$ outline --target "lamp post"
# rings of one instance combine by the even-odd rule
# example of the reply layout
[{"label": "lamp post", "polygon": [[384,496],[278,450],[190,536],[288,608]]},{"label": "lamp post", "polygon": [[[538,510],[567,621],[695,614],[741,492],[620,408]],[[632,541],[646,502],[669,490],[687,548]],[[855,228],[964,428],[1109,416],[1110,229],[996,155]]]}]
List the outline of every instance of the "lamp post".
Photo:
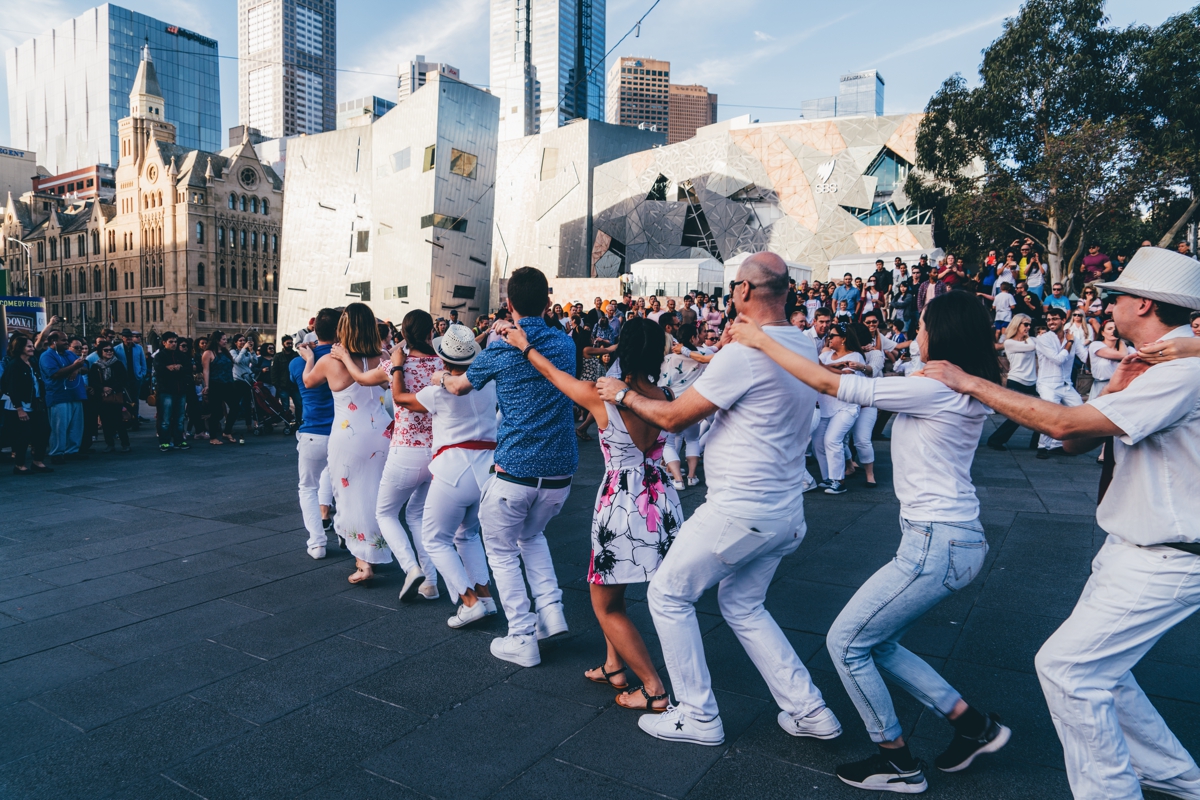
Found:
[{"label": "lamp post", "polygon": [[31,246],[16,238],[12,237],[8,237],[8,241],[16,244],[23,248],[26,254],[27,270],[27,296],[32,297],[32,267]]}]

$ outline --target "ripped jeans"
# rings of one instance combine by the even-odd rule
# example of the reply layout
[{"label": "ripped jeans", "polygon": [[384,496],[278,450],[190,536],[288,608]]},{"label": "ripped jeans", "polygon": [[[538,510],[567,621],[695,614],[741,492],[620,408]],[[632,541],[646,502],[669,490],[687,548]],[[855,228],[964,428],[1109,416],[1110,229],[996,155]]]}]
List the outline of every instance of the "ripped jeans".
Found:
[{"label": "ripped jeans", "polygon": [[911,521],[900,517],[902,541],[895,557],[862,585],[836,619],[827,634],[827,648],[841,679],[874,743],[896,740],[903,733],[881,671],[925,705],[946,717],[962,697],[928,663],[898,643],[908,629],[935,605],[970,583],[980,572],[989,549],[979,519],[961,522],[929,522]]}]

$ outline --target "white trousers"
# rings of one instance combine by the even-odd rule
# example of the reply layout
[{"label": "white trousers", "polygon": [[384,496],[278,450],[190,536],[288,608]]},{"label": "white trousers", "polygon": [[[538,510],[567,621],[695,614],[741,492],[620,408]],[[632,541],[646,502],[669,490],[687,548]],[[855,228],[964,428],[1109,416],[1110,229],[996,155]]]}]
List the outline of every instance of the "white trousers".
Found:
[{"label": "white trousers", "polygon": [[[437,573],[433,563],[429,558],[421,539],[426,498],[432,477],[429,471],[431,452],[429,448],[396,446],[390,448],[379,488],[375,514],[380,531],[401,568],[407,573],[417,566],[431,585],[436,585]],[[405,513],[408,529],[412,532],[413,542],[410,547],[408,535],[400,521],[399,515],[406,502],[407,508]]]},{"label": "white trousers", "polygon": [[299,482],[298,487],[299,504],[308,537],[307,548],[326,547],[327,537],[323,527],[320,506],[332,504],[332,490],[327,468],[328,435],[297,432],[297,442]]},{"label": "white trousers", "polygon": [[806,532],[803,511],[789,519],[747,519],[730,517],[706,502],[683,525],[649,586],[646,596],[681,713],[706,721],[719,715],[694,605],[706,590],[719,582],[718,603],[723,616],[767,684],[778,705],[786,712],[803,716],[825,705],[822,695],[785,635],[762,604],[780,560],[798,547]]},{"label": "white trousers", "polygon": [[424,524],[421,535],[424,550],[440,572],[455,602],[469,589],[488,582],[487,558],[480,537],[479,510],[482,491],[471,469],[460,475],[457,485],[452,486],[447,481],[435,479],[429,484],[424,513]]},{"label": "white trousers", "polygon": [[686,448],[685,457],[699,457],[702,451],[700,442],[702,422],[696,422],[678,434],[668,433],[664,447],[663,463],[681,462],[681,450]]},{"label": "white trousers", "polygon": [[1164,634],[1200,608],[1200,557],[1164,547],[1138,548],[1111,534],[1092,562],[1092,573],[1072,614],[1041,648],[1034,662],[1063,749],[1071,789],[1075,799],[1141,798],[1139,777],[1164,782],[1197,766],[1138,685],[1130,671]]},{"label": "white trousers", "polygon": [[857,406],[840,409],[829,417],[822,417],[813,440],[813,448],[820,467],[823,479],[840,481],[845,479],[845,462],[844,439],[854,426],[859,410]]},{"label": "white trousers", "polygon": [[[537,617],[531,611],[530,599],[525,587],[526,578],[538,608],[560,602],[562,598],[544,531],[546,524],[559,513],[570,492],[570,487],[555,489],[542,489],[520,485],[499,479],[493,476],[484,488],[479,514],[483,527],[483,540],[498,594],[508,620],[510,636],[535,634]],[[526,569],[523,577],[521,568],[522,561]]]},{"label": "white trousers", "polygon": [[871,436],[878,414],[878,409],[874,407],[861,407],[854,424],[852,437],[858,454],[858,463],[863,465],[875,463],[875,454]]},{"label": "white trousers", "polygon": [[[1041,400],[1069,407],[1076,407],[1082,405],[1083,401],[1073,385],[1067,382],[1056,383],[1039,380],[1036,385],[1037,393]],[[1039,449],[1050,449],[1062,447],[1061,441],[1042,434],[1039,438]]]}]

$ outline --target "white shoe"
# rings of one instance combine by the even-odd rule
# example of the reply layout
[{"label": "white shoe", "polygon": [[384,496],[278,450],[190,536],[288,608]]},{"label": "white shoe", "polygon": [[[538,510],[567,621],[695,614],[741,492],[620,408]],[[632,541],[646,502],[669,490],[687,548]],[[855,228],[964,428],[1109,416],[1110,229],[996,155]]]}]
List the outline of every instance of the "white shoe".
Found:
[{"label": "white shoe", "polygon": [[422,598],[428,601],[436,600],[440,598],[440,593],[437,586],[436,581],[431,582],[427,578],[420,586],[418,593]]},{"label": "white shoe", "polygon": [[836,738],[842,733],[842,727],[833,712],[828,707],[824,707],[819,710],[803,717],[796,717],[785,711],[780,711],[777,717],[778,724],[790,735],[800,737],[807,737],[825,740]]},{"label": "white shoe", "polygon": [[722,744],[724,740],[723,726],[719,716],[707,722],[703,722],[683,715],[677,707],[671,706],[661,714],[645,714],[638,718],[638,725],[643,731],[658,739],[685,742],[707,746],[717,746]]},{"label": "white shoe", "polygon": [[314,559],[318,560],[326,558],[326,548],[322,546],[314,546],[307,549],[308,554]]},{"label": "white shoe", "polygon": [[464,603],[460,603],[458,608],[456,614],[448,619],[447,623],[451,628],[458,629],[483,618],[487,615],[486,606],[481,602],[477,600],[474,606],[469,607]]},{"label": "white shoe", "polygon": [[678,491],[681,491],[685,489],[685,485],[683,481],[677,480],[672,480],[671,482],[673,487]]},{"label": "white shoe", "polygon": [[414,567],[406,573],[405,581],[399,594],[399,600],[403,602],[408,602],[414,599],[414,595],[424,580],[424,574],[418,567]]},{"label": "white shoe", "polygon": [[498,612],[495,598],[488,596],[490,597],[479,597],[480,601],[484,604],[486,611],[486,615],[489,616],[496,615]]},{"label": "white shoe", "polygon": [[549,604],[544,608],[539,607],[537,611],[537,640],[545,639],[568,632],[568,625],[564,614],[562,602]]},{"label": "white shoe", "polygon": [[700,481],[699,477],[688,477],[687,480],[687,487],[694,487],[699,485]]},{"label": "white shoe", "polygon": [[490,651],[496,658],[516,664],[523,667],[532,667],[540,664],[540,652],[536,637],[528,634],[524,635],[517,634],[493,639],[490,645]]},{"label": "white shoe", "polygon": [[1157,781],[1144,778],[1139,779],[1142,787],[1173,797],[1180,798],[1184,800],[1200,800],[1200,777],[1188,779],[1181,775],[1164,781]]}]

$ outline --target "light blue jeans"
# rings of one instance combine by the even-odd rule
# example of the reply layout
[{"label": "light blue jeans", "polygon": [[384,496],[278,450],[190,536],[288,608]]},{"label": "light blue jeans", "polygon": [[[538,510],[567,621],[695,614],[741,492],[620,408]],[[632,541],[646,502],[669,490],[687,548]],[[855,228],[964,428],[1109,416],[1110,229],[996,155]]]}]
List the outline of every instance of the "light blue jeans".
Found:
[{"label": "light blue jeans", "polygon": [[84,424],[83,402],[64,402],[51,405],[49,411],[51,433],[48,452],[51,457],[61,456],[78,453],[82,441]]},{"label": "light blue jeans", "polygon": [[827,636],[827,648],[842,681],[875,743],[893,741],[903,734],[881,672],[926,706],[946,716],[962,697],[928,663],[899,644],[900,639],[917,620],[945,598],[968,585],[979,574],[989,549],[979,520],[952,523],[911,521],[901,517],[902,542],[894,559],[864,583],[835,620]]}]

